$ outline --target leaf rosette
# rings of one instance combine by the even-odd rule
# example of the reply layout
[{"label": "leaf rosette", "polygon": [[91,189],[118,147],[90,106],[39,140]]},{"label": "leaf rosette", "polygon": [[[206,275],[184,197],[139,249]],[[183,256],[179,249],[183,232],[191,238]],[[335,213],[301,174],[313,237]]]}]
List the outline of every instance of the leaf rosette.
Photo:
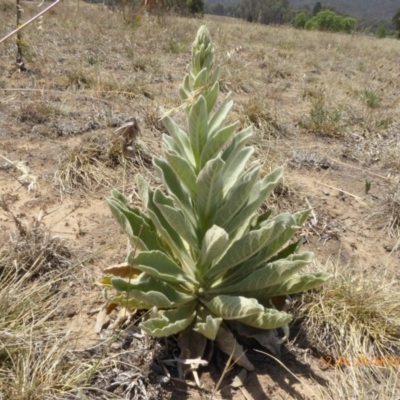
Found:
[{"label": "leaf rosette", "polygon": [[[217,106],[219,91],[218,79],[219,69],[214,66],[214,46],[207,29],[204,25],[199,30],[192,48],[191,68],[179,89],[181,100],[186,103],[187,129],[180,128],[170,116],[164,116],[163,121],[168,133],[164,135],[162,157],[154,157],[153,163],[166,191],[151,188],[141,175],[137,175],[136,183],[144,208],[132,207],[124,195],[114,189],[108,202],[112,213],[135,247],[128,255],[127,262],[138,273],[130,277],[113,277],[107,281],[117,293],[112,301],[127,307],[153,310],[150,317],[141,323],[142,330],[156,337],[167,336],[183,332],[195,332],[204,338],[213,340],[226,352],[241,348],[228,333],[231,329],[264,332],[282,327],[286,333],[291,317],[278,303],[288,295],[312,289],[324,283],[331,275],[324,273],[301,273],[302,268],[312,261],[313,254],[309,252],[299,253],[300,241],[293,241],[295,234],[308,217],[309,211],[272,215],[271,210],[258,214],[259,208],[282,180],[283,168],[279,168],[262,177],[260,162],[248,163],[255,149],[247,144],[253,135],[250,127],[237,132],[237,123],[226,125],[227,117],[233,105],[230,94]],[[251,365],[240,351],[233,357],[249,370]],[[229,345],[223,342],[221,334],[228,338]]]}]

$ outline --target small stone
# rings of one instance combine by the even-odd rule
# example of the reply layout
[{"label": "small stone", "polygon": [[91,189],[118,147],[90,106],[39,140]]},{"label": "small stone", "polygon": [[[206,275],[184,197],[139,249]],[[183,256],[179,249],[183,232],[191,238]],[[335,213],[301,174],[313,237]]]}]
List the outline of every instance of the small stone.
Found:
[{"label": "small stone", "polygon": [[392,246],[388,244],[384,244],[383,247],[387,252],[392,252],[393,248]]}]

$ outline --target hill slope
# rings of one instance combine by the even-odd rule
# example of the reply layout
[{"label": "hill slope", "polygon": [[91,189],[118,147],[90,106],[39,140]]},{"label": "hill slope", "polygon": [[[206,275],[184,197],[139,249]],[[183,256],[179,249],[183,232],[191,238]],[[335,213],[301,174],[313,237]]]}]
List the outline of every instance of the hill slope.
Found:
[{"label": "hill slope", "polygon": [[[390,21],[398,8],[400,8],[400,4],[398,0],[331,0],[327,1],[321,1],[321,4],[327,6],[327,5],[332,6],[339,12],[349,14],[359,19],[366,20],[385,20]],[[293,8],[298,8],[302,6],[307,5],[313,8],[316,2],[315,0],[291,0],[290,3]]]},{"label": "hill slope", "polygon": [[[326,0],[320,2],[324,6],[333,6],[338,12],[351,15],[363,21],[369,25],[374,22],[384,21],[387,24],[389,24],[396,11],[400,8],[399,0]],[[290,0],[290,5],[294,10],[304,6],[308,6],[312,9],[317,1],[318,0]],[[225,6],[234,6],[239,4],[240,0],[206,0],[206,3],[213,4],[221,4]]]}]

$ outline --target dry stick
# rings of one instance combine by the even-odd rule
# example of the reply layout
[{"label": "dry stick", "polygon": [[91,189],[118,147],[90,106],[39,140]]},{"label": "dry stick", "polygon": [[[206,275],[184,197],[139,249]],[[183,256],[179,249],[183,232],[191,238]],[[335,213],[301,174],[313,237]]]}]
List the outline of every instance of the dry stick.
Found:
[{"label": "dry stick", "polygon": [[[21,48],[22,40],[22,32],[18,31],[17,35],[17,39],[16,44],[17,42],[17,50],[16,63],[19,69],[19,71],[26,71],[26,70],[23,59],[22,46]],[[22,10],[22,9],[20,5],[20,0],[16,0],[17,14],[17,19],[16,23],[18,28],[21,25],[20,20],[21,22]]]},{"label": "dry stick", "polygon": [[390,181],[390,177],[386,177],[372,171],[349,164],[338,160],[331,157],[327,157],[331,160],[339,164],[341,164],[353,169],[359,170],[364,172],[368,172],[369,174],[377,177],[381,179],[386,181]]},{"label": "dry stick", "polygon": [[369,207],[360,197],[344,190],[324,183],[318,181],[315,183],[322,185],[331,189],[333,189],[348,195],[352,197],[356,200],[361,204],[367,207]]},{"label": "dry stick", "polygon": [[0,39],[0,43],[4,42],[6,40],[23,29],[41,16],[43,15],[56,5],[62,1],[60,0],[55,0],[55,2],[53,3],[45,9],[32,18],[4,37],[5,38]]}]

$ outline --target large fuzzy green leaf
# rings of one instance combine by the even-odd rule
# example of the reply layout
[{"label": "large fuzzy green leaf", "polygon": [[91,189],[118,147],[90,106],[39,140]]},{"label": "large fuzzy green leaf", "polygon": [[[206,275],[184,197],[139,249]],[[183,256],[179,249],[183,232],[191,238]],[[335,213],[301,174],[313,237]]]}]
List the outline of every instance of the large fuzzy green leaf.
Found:
[{"label": "large fuzzy green leaf", "polygon": [[239,179],[235,185],[230,191],[227,196],[224,205],[220,209],[215,217],[214,221],[216,225],[221,226],[226,226],[231,221],[244,205],[248,199],[249,194],[257,179],[260,171],[260,166],[256,164],[244,175]]},{"label": "large fuzzy green leaf", "polygon": [[179,96],[182,101],[184,101],[188,99],[190,95],[190,92],[186,91],[183,85],[181,84],[178,89]]},{"label": "large fuzzy green leaf", "polygon": [[127,258],[128,263],[141,271],[160,280],[165,282],[182,283],[195,283],[197,282],[170,258],[165,253],[158,251],[142,252],[137,255],[135,254],[135,250],[131,250]]},{"label": "large fuzzy green leaf", "polygon": [[186,304],[188,305],[182,306],[175,310],[160,311],[160,317],[156,318],[151,318],[141,323],[140,326],[146,333],[155,337],[163,337],[176,334],[184,330],[190,326],[196,317],[195,304]]},{"label": "large fuzzy green leaf", "polygon": [[218,98],[219,92],[219,83],[216,81],[215,80],[211,88],[204,96],[207,104],[207,108],[208,114],[210,114]]},{"label": "large fuzzy green leaf", "polygon": [[217,65],[213,72],[210,78],[209,79],[210,82],[213,83],[218,81],[220,72],[220,67],[218,66]]},{"label": "large fuzzy green leaf", "polygon": [[201,60],[201,56],[200,51],[193,51],[192,54],[192,71],[189,71],[194,75],[195,75],[200,72],[202,65]]},{"label": "large fuzzy green leaf", "polygon": [[137,173],[135,177],[135,181],[139,196],[142,201],[144,208],[146,209],[148,208],[149,200],[149,193],[152,193],[149,183],[146,181],[140,173]]},{"label": "large fuzzy green leaf", "polygon": [[203,67],[208,69],[210,71],[212,69],[213,63],[214,51],[211,51],[212,54],[208,54],[204,60],[202,66],[203,64]]},{"label": "large fuzzy green leaf", "polygon": [[202,168],[210,159],[214,158],[223,147],[229,140],[235,131],[239,123],[237,122],[223,128],[216,132],[214,136],[207,141],[201,154],[200,164]]},{"label": "large fuzzy green leaf", "polygon": [[175,308],[179,306],[187,303],[193,300],[193,296],[188,295],[178,291],[174,288],[171,285],[149,276],[147,280],[139,282],[133,280],[131,282],[125,279],[117,277],[111,279],[112,286],[118,291],[127,293],[127,298],[133,298],[143,303],[151,305],[161,309]]},{"label": "large fuzzy green leaf", "polygon": [[196,77],[193,83],[193,87],[194,89],[198,89],[204,87],[206,84],[208,80],[208,72],[207,68],[203,68],[200,72]]},{"label": "large fuzzy green leaf", "polygon": [[167,135],[163,135],[162,138],[162,144],[167,151],[171,151],[176,153],[185,158],[185,154],[182,154],[180,148],[177,143],[171,136]]},{"label": "large fuzzy green leaf", "polygon": [[127,197],[116,189],[114,187],[111,192],[111,197],[121,203],[126,206],[130,205],[129,204]]},{"label": "large fuzzy green leaf", "polygon": [[112,198],[107,200],[111,211],[113,215],[122,228],[129,237],[133,243],[137,244],[139,250],[162,250],[162,247],[159,242],[157,233],[146,221],[144,217],[140,214],[140,210],[135,211],[134,209],[129,209],[120,202]]},{"label": "large fuzzy green leaf", "polygon": [[196,322],[194,326],[193,330],[201,334],[207,338],[214,341],[216,337],[223,319],[210,315],[210,313],[201,308],[197,313]]},{"label": "large fuzzy green leaf", "polygon": [[249,298],[238,296],[234,296],[220,295],[215,297],[208,301],[201,299],[200,300],[213,314],[226,320],[232,320],[241,319],[264,311],[264,307],[254,298]]},{"label": "large fuzzy green leaf", "polygon": [[166,128],[180,150],[179,155],[185,159],[193,166],[195,165],[193,154],[191,150],[190,143],[189,139],[187,135],[169,116],[164,116],[162,120]]},{"label": "large fuzzy green leaf", "polygon": [[230,234],[241,228],[241,226],[249,223],[253,215],[259,208],[265,200],[278,184],[281,180],[283,175],[283,168],[278,168],[272,172],[265,177],[262,181],[257,183],[253,188],[250,194],[249,201],[247,205],[243,207],[241,211],[225,228],[229,234]]},{"label": "large fuzzy green leaf", "polygon": [[242,150],[248,141],[253,135],[252,127],[248,127],[241,131],[236,134],[231,142],[223,152],[221,156],[221,157],[226,163],[230,158],[234,158],[236,154]]},{"label": "large fuzzy green leaf", "polygon": [[196,166],[199,167],[201,153],[207,140],[208,130],[208,117],[207,106],[204,97],[200,96],[199,98],[191,108],[189,114],[188,122],[189,128],[189,138],[195,161],[196,161]]},{"label": "large fuzzy green leaf", "polygon": [[137,250],[141,251],[145,251],[149,250],[145,243],[137,236],[135,235],[131,225],[129,221],[125,215],[120,209],[116,207],[113,210],[112,205],[109,204],[111,210],[114,217],[118,223],[127,235],[132,243],[134,243]]},{"label": "large fuzzy green leaf", "polygon": [[284,312],[280,312],[274,309],[270,309],[266,308],[264,312],[256,314],[243,318],[239,319],[239,321],[245,324],[256,328],[267,329],[273,329],[281,327],[288,324],[292,319],[290,315]]},{"label": "large fuzzy green leaf", "polygon": [[254,256],[244,263],[243,268],[246,271],[254,270],[259,265],[266,260],[275,261],[276,259],[285,258],[293,253],[283,253],[278,256],[277,253],[277,258],[269,259],[276,253],[290,240],[306,220],[309,214],[309,209],[304,211],[298,212],[292,215],[286,214],[288,213],[281,214],[273,218],[278,224],[282,221],[286,224],[286,229],[282,230],[279,234],[274,235],[274,240],[268,243],[268,245],[263,248]]},{"label": "large fuzzy green leaf", "polygon": [[216,277],[220,276],[230,269],[242,263],[260,250],[270,238],[274,231],[275,226],[275,222],[271,221],[269,225],[261,229],[250,232],[233,243],[221,260],[214,266],[208,270],[204,277],[205,282],[212,282]]},{"label": "large fuzzy green leaf", "polygon": [[226,250],[228,246],[229,242],[229,237],[225,230],[214,224],[206,233],[203,242],[201,250],[198,264],[204,268],[200,270],[205,271],[204,267],[206,268],[211,265],[211,263],[218,260]]},{"label": "large fuzzy green leaf", "polygon": [[251,295],[255,291],[275,285],[284,281],[289,278],[295,273],[312,261],[313,257],[313,253],[306,252],[299,255],[291,255],[286,259],[282,259],[259,267],[253,272],[246,275],[246,271],[243,271],[243,276],[237,279],[237,283],[232,285],[228,285],[223,282],[218,287],[206,292],[210,293],[232,294]]},{"label": "large fuzzy green leaf", "polygon": [[254,151],[254,147],[245,147],[240,151],[234,154],[226,160],[223,172],[224,185],[223,192],[224,196],[228,195],[227,194],[235,184],[240,176],[243,172],[248,162]]},{"label": "large fuzzy green leaf", "polygon": [[313,273],[296,274],[291,277],[284,282],[259,290],[253,292],[252,295],[259,299],[263,304],[267,304],[270,298],[277,296],[298,293],[310,290],[315,288],[321,285],[326,281],[331,278],[331,274],[321,272]]},{"label": "large fuzzy green leaf", "polygon": [[197,238],[193,227],[190,223],[185,217],[181,210],[177,208],[174,204],[172,199],[166,196],[158,189],[157,189],[154,194],[153,200],[155,204],[161,212],[163,216],[168,223],[175,232],[179,234],[189,245],[195,248],[198,246]]},{"label": "large fuzzy green leaf", "polygon": [[299,250],[303,242],[301,238],[299,240],[286,246],[275,255],[273,257],[269,258],[269,262],[273,262],[278,260],[287,258],[288,257],[293,254],[296,254]]},{"label": "large fuzzy green leaf", "polygon": [[169,165],[164,159],[160,158],[154,157],[153,162],[166,187],[167,187],[176,204],[181,208],[185,215],[194,226],[196,225],[196,221],[195,217],[193,213],[193,205],[189,193],[186,189],[181,183],[177,176]]},{"label": "large fuzzy green leaf", "polygon": [[147,208],[147,212],[152,221],[157,229],[158,232],[163,240],[169,247],[172,251],[175,257],[176,258],[181,261],[181,264],[185,271],[189,273],[189,274],[193,274],[194,264],[178,232],[175,231],[164,217],[162,213],[153,200],[154,192],[149,188],[148,191]]},{"label": "large fuzzy green leaf", "polygon": [[176,153],[169,151],[164,151],[164,154],[170,166],[181,181],[191,193],[192,195],[196,195],[196,176],[194,170],[187,160],[182,157]]},{"label": "large fuzzy green leaf", "polygon": [[190,83],[189,74],[186,74],[186,75],[183,82],[179,87],[179,94],[182,101],[184,101],[188,98],[189,98],[191,92]]},{"label": "large fuzzy green leaf", "polygon": [[214,215],[222,200],[222,193],[223,183],[221,171],[224,166],[224,162],[219,158],[210,160],[201,171],[196,181],[197,199],[197,211],[202,225],[205,225]]},{"label": "large fuzzy green leaf", "polygon": [[[229,277],[224,281],[229,285],[233,283],[233,281],[241,281],[242,277],[247,275],[257,269],[260,264],[267,260],[281,248],[295,233],[298,229],[297,223],[293,216],[287,213],[284,213],[262,222],[261,226],[265,226],[271,221],[275,221],[276,231],[271,236],[271,240],[266,243],[256,254],[247,260],[241,265],[232,269],[229,273]],[[280,258],[284,257],[282,254]]]},{"label": "large fuzzy green leaf", "polygon": [[221,129],[224,122],[227,116],[233,105],[233,101],[231,100],[231,96],[229,93],[227,96],[210,119],[209,124],[208,137],[211,138],[213,137],[215,133]]}]

